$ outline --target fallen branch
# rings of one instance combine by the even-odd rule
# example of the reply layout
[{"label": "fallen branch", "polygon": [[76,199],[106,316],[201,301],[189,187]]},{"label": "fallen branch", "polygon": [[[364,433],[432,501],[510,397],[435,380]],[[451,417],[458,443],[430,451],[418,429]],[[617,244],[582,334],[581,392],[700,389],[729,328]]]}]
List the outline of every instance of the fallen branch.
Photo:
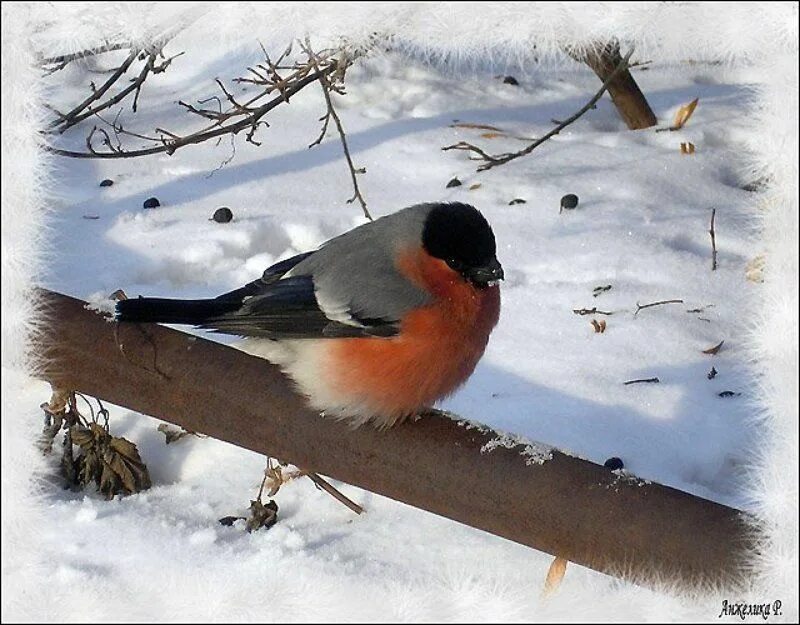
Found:
[{"label": "fallen branch", "polygon": [[308,408],[276,366],[232,348],[158,325],[112,324],[105,316],[86,309],[84,302],[48,291],[37,292],[47,317],[37,341],[43,366],[40,375],[56,387],[76,390],[232,443],[427,510],[591,568],[646,585],[656,576],[696,590],[707,585],[737,585],[742,579],[754,546],[751,521],[740,511],[665,486],[632,478],[623,479],[602,466],[523,440],[516,445],[496,444],[510,439],[489,428],[435,414],[381,432],[371,427],[352,428],[337,419],[326,419]]},{"label": "fallen branch", "polygon": [[454,150],[463,150],[472,152],[478,155],[479,159],[487,162],[477,168],[478,172],[487,170],[515,159],[526,155],[576,121],[593,107],[600,99],[606,91],[611,83],[619,73],[627,69],[629,60],[633,52],[633,47],[619,62],[612,72],[607,77],[599,91],[580,109],[570,117],[560,122],[554,129],[521,150],[516,152],[491,155],[474,145],[463,141],[442,148],[443,151]]}]

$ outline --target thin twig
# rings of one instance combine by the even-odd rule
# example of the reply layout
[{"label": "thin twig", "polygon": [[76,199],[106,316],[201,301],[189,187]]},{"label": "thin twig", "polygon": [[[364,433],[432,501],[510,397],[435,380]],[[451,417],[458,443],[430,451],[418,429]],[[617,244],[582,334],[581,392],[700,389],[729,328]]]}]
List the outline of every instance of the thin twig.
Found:
[{"label": "thin twig", "polygon": [[520,151],[491,156],[476,146],[465,142],[460,142],[450,146],[442,147],[443,151],[455,149],[472,151],[479,155],[486,162],[477,168],[478,172],[487,170],[530,153],[540,145],[559,133],[594,107],[606,91],[611,83],[620,73],[628,68],[628,62],[635,49],[632,49],[624,56],[605,81],[598,92],[578,111],[568,118],[560,122],[555,128]]},{"label": "thin twig", "polygon": [[[319,81],[322,88],[327,108],[322,132],[316,142],[311,144],[310,148],[319,143],[326,132],[329,118],[333,118],[339,134],[355,194],[346,203],[351,203],[357,199],[366,218],[371,221],[373,220],[359,187],[357,179],[357,175],[365,172],[364,168],[355,169],[349,149],[344,128],[332,102],[331,93],[334,88],[326,75],[321,75]],[[307,38],[303,49],[308,56],[315,69],[319,70],[318,59],[311,49],[309,40]]]},{"label": "thin twig", "polygon": [[308,473],[307,477],[312,480],[317,487],[329,494],[346,506],[355,513],[361,515],[365,510],[359,505],[348,498],[316,473]]},{"label": "thin twig", "polygon": [[130,66],[135,60],[139,52],[139,48],[132,48],[128,56],[125,60],[114,72],[105,83],[98,88],[93,90],[91,94],[75,107],[61,118],[52,121],[47,128],[54,128],[62,125],[62,131],[76,123],[74,119],[94,102],[98,101],[108,90],[114,84],[118,81],[120,77],[126,73]]},{"label": "thin twig", "polygon": [[627,381],[622,384],[627,385],[641,383],[660,383],[659,377],[652,377],[654,378],[640,379],[636,379]]},{"label": "thin twig", "polygon": [[[39,66],[46,70],[48,75],[61,70],[68,64],[73,61],[101,54],[107,52],[130,48],[130,43],[124,42],[116,42],[114,43],[107,43],[98,47],[77,52],[43,59],[39,62]],[[48,66],[56,66],[54,67],[46,67]]]},{"label": "thin twig", "polygon": [[595,307],[588,309],[590,308],[573,309],[574,314],[583,316],[592,314],[609,315],[613,315],[613,312],[599,310]]},{"label": "thin twig", "polygon": [[712,213],[709,232],[710,234],[712,246],[712,271],[715,271],[717,268],[717,253],[715,237],[715,218],[716,208],[712,209]]},{"label": "thin twig", "polygon": [[673,299],[667,300],[659,301],[643,305],[640,305],[637,301],[637,309],[633,316],[635,316],[643,309],[661,305],[679,303],[684,303],[683,299]]},{"label": "thin twig", "polygon": [[[285,101],[284,96],[279,96],[253,110],[252,114],[234,123],[226,125],[215,125],[209,128],[181,137],[168,133],[161,128],[155,131],[172,135],[173,138],[163,140],[162,144],[157,146],[135,150],[116,152],[78,152],[45,146],[46,150],[52,153],[73,158],[94,158],[105,159],[130,158],[162,153],[172,154],[177,150],[184,146],[202,143],[207,140],[229,134],[237,134],[241,131],[249,128],[267,113]],[[290,96],[295,94],[309,84],[317,80],[320,76],[329,74],[335,71],[335,65],[330,65],[318,71],[308,75],[287,89],[286,93]]]}]

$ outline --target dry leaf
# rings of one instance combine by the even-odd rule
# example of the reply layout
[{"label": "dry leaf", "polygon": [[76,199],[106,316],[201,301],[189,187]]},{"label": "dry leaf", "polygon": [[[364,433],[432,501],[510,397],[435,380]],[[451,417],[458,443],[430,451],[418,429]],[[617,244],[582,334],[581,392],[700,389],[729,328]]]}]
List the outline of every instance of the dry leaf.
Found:
[{"label": "dry leaf", "polygon": [[766,263],[765,257],[763,254],[755,257],[748,262],[745,269],[745,276],[748,281],[759,283],[764,283],[764,271]]},{"label": "dry leaf", "polygon": [[124,291],[122,289],[118,289],[110,294],[107,299],[114,300],[118,301],[127,300],[128,298]]},{"label": "dry leaf", "polygon": [[715,355],[719,352],[721,348],[724,343],[724,340],[714,346],[702,351],[703,354],[714,355]]},{"label": "dry leaf", "polygon": [[100,424],[92,423],[88,428],[76,425],[70,428],[71,442],[81,448],[81,454],[74,461],[77,482],[84,486],[94,481],[100,492],[110,499],[119,494],[134,494],[151,487],[151,481],[147,467],[142,461],[135,445],[124,438],[111,436]]},{"label": "dry leaf", "polygon": [[559,587],[564,577],[568,562],[566,559],[559,557],[555,557],[548,570],[544,586],[543,595],[546,597],[552,595]]},{"label": "dry leaf", "polygon": [[480,183],[475,183],[469,186],[471,187],[468,188],[470,191],[475,190],[481,187],[483,185]]},{"label": "dry leaf", "polygon": [[695,154],[695,145],[690,142],[681,142],[680,147],[682,154]]},{"label": "dry leaf", "polygon": [[605,320],[601,320],[598,322],[597,320],[593,319],[591,323],[596,333],[603,333],[605,330],[607,325]]},{"label": "dry leaf", "polygon": [[487,139],[491,139],[500,137],[504,137],[508,136],[505,133],[501,132],[484,132],[486,133],[481,133],[480,137]]},{"label": "dry leaf", "polygon": [[686,124],[693,113],[698,103],[699,98],[696,98],[688,104],[681,106],[676,113],[674,123],[672,128],[676,130],[681,128]]},{"label": "dry leaf", "polygon": [[274,525],[277,521],[278,505],[271,499],[266,505],[257,500],[251,500],[250,511],[250,515],[247,520],[246,525],[247,532],[252,532],[262,528],[268,529]]}]

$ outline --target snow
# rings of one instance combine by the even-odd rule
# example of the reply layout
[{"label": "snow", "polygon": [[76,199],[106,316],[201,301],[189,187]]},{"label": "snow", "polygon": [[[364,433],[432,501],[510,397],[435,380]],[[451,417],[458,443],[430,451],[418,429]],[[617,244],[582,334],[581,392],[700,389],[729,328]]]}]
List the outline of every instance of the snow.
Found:
[{"label": "snow", "polygon": [[[336,98],[356,164],[368,170],[359,180],[373,216],[380,216],[421,201],[465,201],[482,210],[494,228],[505,273],[502,314],[485,355],[468,384],[439,407],[506,433],[485,449],[522,444],[532,463],[546,461],[550,447],[599,463],[618,455],[626,464],[618,479],[655,481],[739,508],[755,509],[743,468],[752,462],[761,434],[751,404],[761,384],[749,366],[748,334],[763,286],[747,278],[747,266],[765,250],[753,215],[762,210],[763,195],[742,190],[758,80],[747,67],[656,62],[634,74],[661,122],[669,123],[680,106],[699,96],[698,108],[682,132],[627,131],[606,96],[594,110],[526,157],[483,173],[464,153],[439,148],[466,139],[497,153],[524,146],[517,138],[482,138],[480,130],[452,126],[454,121],[495,125],[511,136],[538,137],[581,106],[597,89],[597,78],[577,66],[548,70],[512,65],[446,72],[392,53],[368,58],[348,73],[348,95]],[[333,483],[368,512],[358,518],[307,480],[293,480],[277,493],[279,522],[268,531],[247,534],[239,523],[223,528],[218,518],[244,514],[264,474],[264,457],[209,438],[186,437],[167,447],[156,420],[111,406],[111,432],[135,442],[152,475],[153,489],[108,503],[93,491],[74,493],[60,489],[55,458],[48,459],[36,546],[52,601],[32,609],[24,596],[7,605],[46,620],[65,618],[117,619],[306,620],[337,615],[338,620],[533,620],[567,612],[574,619],[598,617],[591,607],[570,600],[588,587],[615,588],[618,583],[582,567],[570,566],[558,596],[544,604],[538,597],[551,557],[345,484]],[[104,297],[121,287],[129,296],[210,297],[255,279],[269,264],[306,250],[365,221],[357,204],[345,204],[353,190],[335,131],[313,149],[325,103],[313,85],[270,116],[271,128],[259,130],[260,148],[239,140],[182,149],[173,155],[114,161],[57,159],[54,200],[47,238],[52,251],[41,284],[109,309]],[[178,111],[174,100],[204,98],[215,93],[212,77],[233,78],[260,55],[259,46],[207,47],[201,38],[183,34],[174,44],[188,52],[143,89],[136,118],[126,112],[126,123],[184,131],[192,119]],[[69,87],[49,94],[57,103],[73,101],[85,91],[85,75],[77,66],[63,71]],[[33,409],[49,397],[48,385],[19,378],[20,406]],[[596,307],[612,313],[602,335],[572,309]],[[710,210],[715,209],[719,269],[711,272]],[[569,192],[580,196],[578,209],[559,212],[559,199]],[[232,223],[216,224],[210,217],[222,205],[234,211]],[[64,144],[82,149],[84,128],[68,132]],[[629,588],[643,604],[659,604],[654,592]],[[681,298],[682,302],[635,311],[638,304]],[[4,566],[4,581],[27,564],[22,560]],[[607,594],[609,610],[623,609],[627,600]],[[624,385],[628,379],[658,377],[661,383]],[[698,146],[691,157],[679,153],[682,140]],[[145,211],[141,202],[155,195],[162,207]],[[514,74],[520,86],[502,84],[499,74]],[[701,352],[725,339],[717,356]],[[611,284],[613,288],[593,298],[594,287]],[[33,436],[39,424],[31,420],[25,432]],[[455,175],[464,185],[445,188]],[[743,395],[719,397],[727,389]]]}]

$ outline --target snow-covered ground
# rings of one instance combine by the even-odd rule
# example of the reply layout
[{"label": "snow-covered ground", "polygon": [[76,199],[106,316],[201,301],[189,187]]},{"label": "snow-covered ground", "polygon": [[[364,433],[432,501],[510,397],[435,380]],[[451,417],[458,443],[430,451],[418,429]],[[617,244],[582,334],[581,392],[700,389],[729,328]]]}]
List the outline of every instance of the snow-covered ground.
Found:
[{"label": "snow-covered ground", "polygon": [[[477,206],[493,225],[505,274],[501,320],[471,381],[441,407],[598,462],[617,455],[634,474],[733,506],[747,506],[741,468],[756,451],[748,397],[756,385],[747,372],[743,337],[761,286],[747,270],[759,250],[752,221],[760,195],[743,189],[743,144],[753,104],[750,73],[706,64],[652,64],[634,75],[662,124],[669,124],[679,106],[699,97],[696,113],[681,132],[627,131],[606,95],[591,112],[528,156],[480,174],[465,153],[439,149],[464,139],[496,152],[520,149],[523,137],[539,136],[577,109],[599,88],[596,77],[577,65],[557,71],[509,66],[446,74],[403,56],[389,54],[367,58],[348,73],[348,95],[336,98],[357,166],[367,167],[358,180],[375,217],[421,201],[463,201]],[[295,620],[320,618],[406,620],[493,620],[548,618],[538,596],[551,557],[347,485],[340,489],[369,510],[358,518],[304,479],[289,483],[277,494],[280,521],[272,529],[251,534],[216,522],[222,516],[244,514],[261,481],[264,457],[217,441],[188,437],[167,447],[156,420],[111,406],[112,433],[135,441],[152,474],[152,490],[109,502],[93,492],[71,493],[59,488],[54,459],[52,484],[44,492],[50,529],[40,535],[38,549],[52,565],[45,588],[59,600],[41,609],[53,619],[76,612],[100,619],[180,618]],[[313,85],[269,117],[271,128],[259,130],[260,148],[238,140],[187,147],[173,155],[109,161],[57,159],[55,178],[57,199],[48,237],[52,252],[43,286],[82,298],[98,298],[122,287],[129,296],[199,297],[216,295],[258,277],[267,266],[364,222],[358,205],[344,203],[353,191],[334,129],[319,147],[306,148],[317,136],[325,101]],[[188,51],[165,73],[146,82],[136,117],[125,112],[126,128],[184,130],[192,120],[174,102],[217,94],[212,78],[231,79],[260,58],[258,45],[232,52],[202,49],[202,42],[177,39],[172,47]],[[55,76],[55,103],[75,101],[85,90],[87,75],[76,65]],[[586,581],[614,586],[598,574],[572,566],[550,607],[561,609]],[[27,382],[24,395],[33,406],[48,398],[47,385]],[[497,126],[509,136],[489,138],[456,122]],[[711,272],[710,217],[715,208],[718,269]],[[234,221],[223,225],[208,219],[221,205],[232,208]],[[81,150],[86,126],[70,130],[64,144]],[[568,192],[580,196],[578,209],[559,211],[559,199]],[[596,307],[614,314],[596,317],[573,314],[573,309]],[[592,617],[592,605],[572,606],[573,618]],[[71,593],[74,584],[92,584],[98,592]],[[144,211],[142,202],[155,195],[162,207]],[[661,383],[623,385],[628,380],[653,377]],[[605,333],[594,332],[590,319],[606,320]],[[689,140],[697,153],[683,156],[678,146]],[[639,311],[636,304],[682,299]],[[520,86],[502,83],[504,74],[514,74]],[[724,340],[718,355],[701,353]],[[463,185],[445,188],[455,175]],[[595,297],[596,286],[612,286]]]}]

